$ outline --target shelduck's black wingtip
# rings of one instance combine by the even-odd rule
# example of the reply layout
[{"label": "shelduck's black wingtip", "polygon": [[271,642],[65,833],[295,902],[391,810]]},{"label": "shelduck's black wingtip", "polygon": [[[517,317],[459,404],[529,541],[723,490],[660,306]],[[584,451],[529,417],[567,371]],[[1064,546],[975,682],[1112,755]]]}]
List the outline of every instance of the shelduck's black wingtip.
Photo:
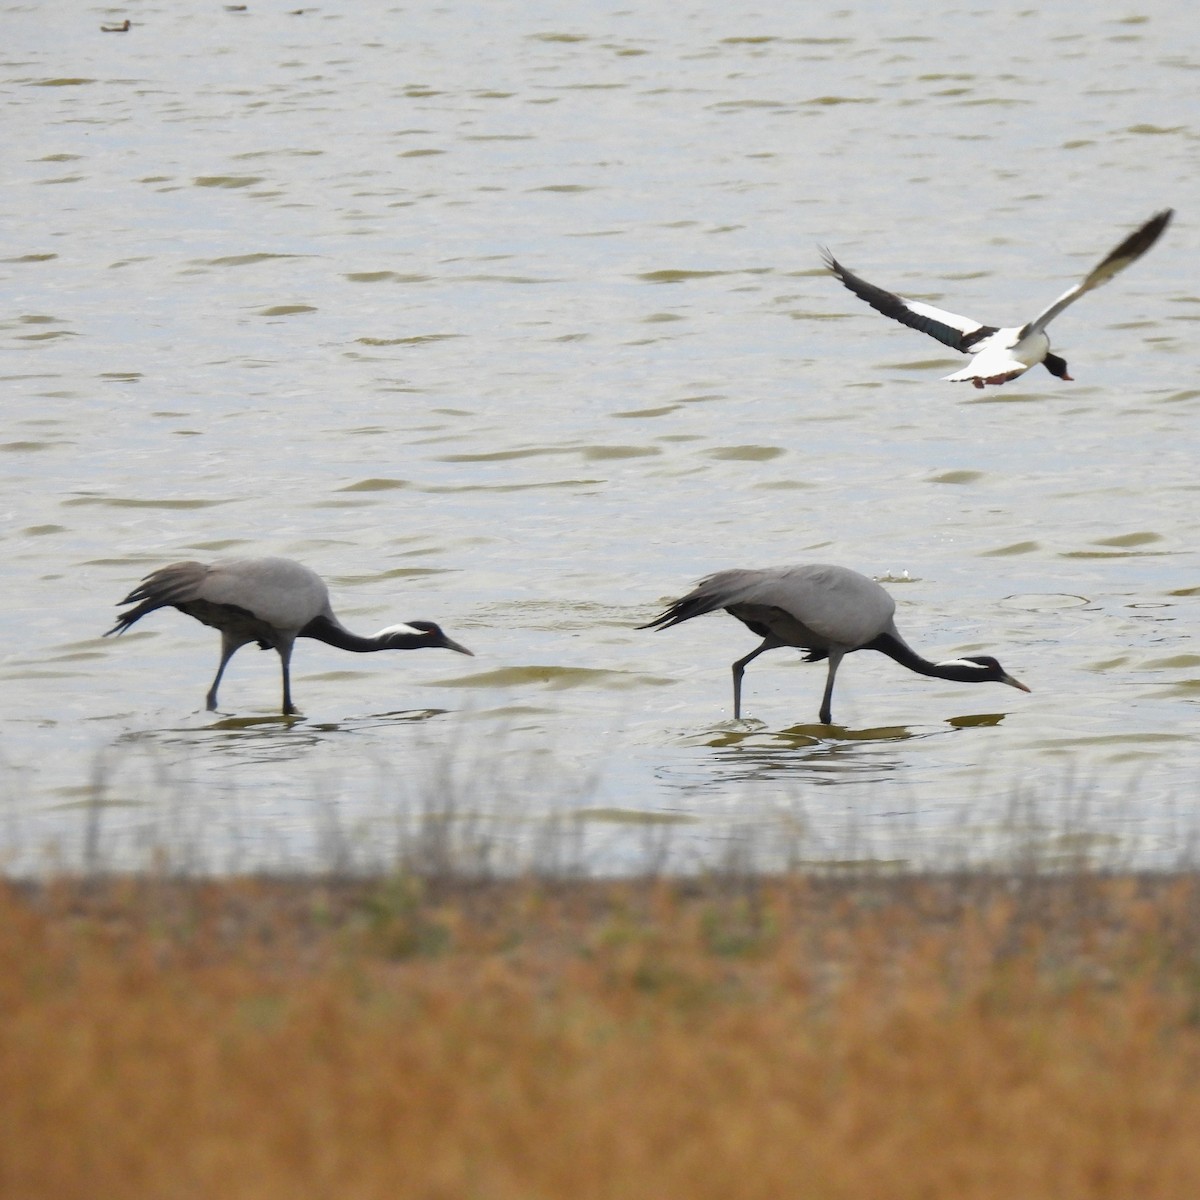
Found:
[{"label": "shelduck's black wingtip", "polygon": [[1156,240],[1159,235],[1164,231],[1173,218],[1175,210],[1168,207],[1155,214],[1146,224],[1143,228],[1152,240]]},{"label": "shelduck's black wingtip", "polygon": [[1120,264],[1117,269],[1138,258],[1153,246],[1161,236],[1173,217],[1175,211],[1171,208],[1166,208],[1157,213],[1127,237],[1106,259],[1106,263],[1115,262]]}]

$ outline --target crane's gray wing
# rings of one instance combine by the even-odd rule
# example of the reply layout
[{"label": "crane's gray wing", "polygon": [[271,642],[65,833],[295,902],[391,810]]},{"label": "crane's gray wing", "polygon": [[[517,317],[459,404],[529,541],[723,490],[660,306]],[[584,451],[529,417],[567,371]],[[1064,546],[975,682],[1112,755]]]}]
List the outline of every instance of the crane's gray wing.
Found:
[{"label": "crane's gray wing", "polygon": [[299,630],[318,616],[332,617],[327,588],[320,576],[302,564],[286,558],[263,557],[219,560],[211,565],[198,592],[198,597],[213,603],[239,608],[278,630]]},{"label": "crane's gray wing", "polygon": [[[700,581],[694,590],[669,606],[662,614],[641,628],[667,628],[715,609],[748,610],[756,621],[770,628],[772,611],[784,615],[786,626],[802,626],[824,644],[854,648],[870,642],[881,633],[891,629],[895,605],[890,595],[871,579],[845,567],[823,564],[806,564],[794,566],[760,569],[737,569],[718,572]],[[780,631],[789,643],[808,645],[809,641],[795,641],[782,625]]]},{"label": "crane's gray wing", "polygon": [[852,648],[864,645],[892,627],[895,601],[880,585],[866,576],[845,567],[828,564],[805,564],[753,572],[759,578],[746,581],[737,598],[728,603],[777,608],[830,644]]},{"label": "crane's gray wing", "polygon": [[978,342],[996,332],[998,327],[987,326],[979,322],[918,301],[909,300],[866,281],[844,268],[826,248],[822,248],[822,255],[827,266],[845,287],[880,313],[926,334],[961,353],[969,353]]},{"label": "crane's gray wing", "polygon": [[1022,339],[1032,332],[1041,330],[1067,307],[1081,296],[1106,282],[1139,258],[1154,245],[1173,217],[1173,209],[1167,209],[1158,213],[1121,243],[1078,284],[1066,291],[1021,330],[1019,335]]}]

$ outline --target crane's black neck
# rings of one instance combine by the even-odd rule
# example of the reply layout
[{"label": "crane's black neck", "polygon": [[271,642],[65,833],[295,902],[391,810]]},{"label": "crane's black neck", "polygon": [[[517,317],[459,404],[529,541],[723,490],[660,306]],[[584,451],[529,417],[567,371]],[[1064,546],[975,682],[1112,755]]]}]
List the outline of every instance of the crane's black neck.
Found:
[{"label": "crane's black neck", "polygon": [[297,636],[312,638],[349,652],[362,653],[378,651],[395,647],[394,635],[366,637],[354,634],[334,620],[319,615],[302,628]]},{"label": "crane's black neck", "polygon": [[965,682],[978,681],[986,675],[986,670],[982,666],[960,660],[955,662],[935,663],[922,657],[894,634],[884,633],[863,647],[882,652],[910,670],[929,677]]}]

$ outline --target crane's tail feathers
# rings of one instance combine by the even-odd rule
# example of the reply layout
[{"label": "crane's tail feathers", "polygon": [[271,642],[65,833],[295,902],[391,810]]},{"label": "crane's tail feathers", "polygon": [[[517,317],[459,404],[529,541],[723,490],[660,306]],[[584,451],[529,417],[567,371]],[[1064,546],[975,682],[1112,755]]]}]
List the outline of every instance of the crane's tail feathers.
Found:
[{"label": "crane's tail feathers", "polygon": [[115,634],[120,635],[136,622],[149,613],[163,607],[169,606],[170,601],[155,599],[146,599],[142,604],[119,615],[115,625],[104,634],[105,637]]},{"label": "crane's tail feathers", "polygon": [[758,573],[739,570],[729,570],[715,573],[702,579],[691,592],[670,604],[666,610],[647,624],[637,627],[665,629],[706,613],[725,608],[743,595],[748,584],[757,578]]},{"label": "crane's tail feathers", "polygon": [[159,569],[148,575],[118,605],[137,604],[135,608],[120,614],[114,627],[106,632],[104,636],[123,633],[133,624],[152,611],[194,598],[196,588],[208,568],[204,564],[193,562],[180,562]]},{"label": "crane's tail feathers", "polygon": [[661,614],[649,622],[636,628],[640,629],[665,629],[724,606],[711,597],[696,592],[675,601]]}]

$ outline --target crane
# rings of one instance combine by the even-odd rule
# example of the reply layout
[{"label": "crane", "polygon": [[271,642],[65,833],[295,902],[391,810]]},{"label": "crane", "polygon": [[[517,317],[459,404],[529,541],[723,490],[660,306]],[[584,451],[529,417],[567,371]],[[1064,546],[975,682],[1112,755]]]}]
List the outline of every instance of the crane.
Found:
[{"label": "crane", "polygon": [[895,601],[876,581],[846,567],[823,564],[805,564],[774,568],[724,570],[703,578],[691,592],[670,604],[659,616],[639,628],[665,629],[714,610],[724,609],[764,640],[756,649],[732,664],[735,720],[741,717],[741,682],[747,664],[766,651],[790,645],[807,651],[805,661],[828,660],[828,674],[819,714],[822,724],[832,723],[831,701],[836,673],[845,654],[864,649],[878,650],[913,671],[927,676],[964,682],[997,681],[1029,693],[1027,686],[1006,673],[994,656],[971,656],[934,663],[922,657],[904,642],[894,623]]},{"label": "crane", "polygon": [[256,641],[261,649],[275,649],[281,659],[284,715],[295,715],[290,688],[290,659],[296,638],[309,637],[353,653],[441,647],[471,656],[473,652],[448,637],[438,625],[424,620],[388,626],[369,638],[347,631],[332,611],[326,584],[313,570],[296,561],[278,557],[228,558],[212,563],[185,561],[167,565],[149,574],[120,602],[137,606],[120,614],[115,625],[103,635],[121,634],[146,615],[163,607],[172,607],[221,632],[221,656],[216,675],[205,699],[208,711],[216,710],[219,683],[230,659],[244,645]]}]

